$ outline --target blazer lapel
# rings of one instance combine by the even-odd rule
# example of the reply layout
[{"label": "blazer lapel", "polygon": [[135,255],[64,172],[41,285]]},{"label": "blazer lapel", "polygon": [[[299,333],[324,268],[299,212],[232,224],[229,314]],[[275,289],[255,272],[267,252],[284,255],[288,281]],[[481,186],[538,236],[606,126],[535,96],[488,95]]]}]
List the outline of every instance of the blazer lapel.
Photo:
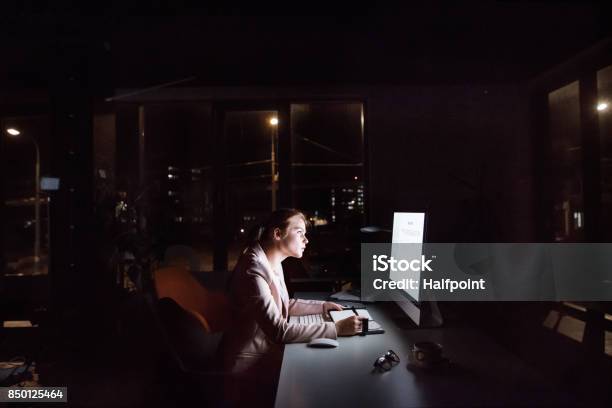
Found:
[{"label": "blazer lapel", "polygon": [[283,294],[283,277],[276,275],[264,252],[259,243],[256,243],[253,248],[255,253],[264,269],[266,274],[266,279],[269,283],[272,295],[278,308],[286,319],[288,315],[288,300]]}]

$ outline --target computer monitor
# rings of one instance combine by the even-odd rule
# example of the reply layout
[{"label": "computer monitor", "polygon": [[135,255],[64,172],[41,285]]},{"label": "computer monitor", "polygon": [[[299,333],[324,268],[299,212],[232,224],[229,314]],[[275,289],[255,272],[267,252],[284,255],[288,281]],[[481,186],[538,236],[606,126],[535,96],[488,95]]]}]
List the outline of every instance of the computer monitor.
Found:
[{"label": "computer monitor", "polygon": [[[421,258],[426,229],[426,214],[422,212],[395,212],[393,219],[392,242],[391,256],[396,259],[416,259]],[[436,302],[432,299],[424,299],[420,287],[413,289],[409,288],[404,290],[400,289],[392,292],[392,296],[399,307],[414,324],[419,327],[433,327],[440,326],[443,320]],[[390,280],[400,280],[404,278],[410,278],[420,283],[421,278],[419,270],[403,272],[390,272]],[[393,245],[395,244],[412,244],[410,245]]]}]

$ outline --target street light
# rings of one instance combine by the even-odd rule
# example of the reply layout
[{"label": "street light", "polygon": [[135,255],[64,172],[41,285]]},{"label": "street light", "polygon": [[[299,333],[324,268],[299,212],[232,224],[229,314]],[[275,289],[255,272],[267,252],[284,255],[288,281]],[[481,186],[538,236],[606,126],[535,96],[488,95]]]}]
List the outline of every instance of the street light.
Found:
[{"label": "street light", "polygon": [[275,146],[276,136],[276,131],[279,122],[277,117],[273,117],[269,119],[269,123],[272,127],[271,148],[271,175],[272,173],[271,187],[272,211],[276,210],[276,158]]},{"label": "street light", "polygon": [[[34,144],[36,153],[35,172],[35,233],[34,254],[35,270],[38,270],[38,266],[40,259],[40,150],[37,141],[31,137],[27,138]],[[18,137],[21,133],[18,129],[12,128],[7,128],[6,133],[12,137]]]}]

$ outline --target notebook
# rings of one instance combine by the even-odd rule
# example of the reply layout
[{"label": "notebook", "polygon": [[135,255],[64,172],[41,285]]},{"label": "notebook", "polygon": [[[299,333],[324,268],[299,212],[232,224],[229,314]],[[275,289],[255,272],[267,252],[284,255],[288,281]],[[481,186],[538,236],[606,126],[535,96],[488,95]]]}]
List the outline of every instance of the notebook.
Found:
[{"label": "notebook", "polygon": [[331,318],[334,323],[338,321],[357,314],[358,316],[367,317],[369,321],[369,325],[367,334],[379,334],[384,333],[384,329],[377,322],[373,320],[369,313],[367,309],[356,309],[354,310],[350,309],[339,311],[333,310],[329,312]]}]

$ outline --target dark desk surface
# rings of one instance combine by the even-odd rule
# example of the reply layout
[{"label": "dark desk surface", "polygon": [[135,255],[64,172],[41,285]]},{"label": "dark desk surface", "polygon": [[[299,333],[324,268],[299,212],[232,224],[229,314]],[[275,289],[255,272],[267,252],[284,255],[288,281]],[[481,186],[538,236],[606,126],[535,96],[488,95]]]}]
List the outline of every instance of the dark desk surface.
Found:
[{"label": "dark desk surface", "polygon": [[[340,347],[332,349],[310,349],[304,344],[287,344],[285,349],[276,399],[276,407],[347,407],[370,406],[386,407],[433,406],[550,405],[574,404],[557,389],[519,359],[474,329],[454,328],[401,330],[390,317],[394,305],[384,303],[368,305],[371,316],[387,330],[385,334],[339,338]],[[407,368],[409,346],[415,342],[424,340],[437,342],[443,345],[445,356],[451,359],[452,363],[449,367],[432,370]],[[394,350],[402,361],[388,372],[382,373],[373,372],[373,361],[390,349]],[[321,298],[321,294],[302,294],[296,297],[305,298]]]}]

